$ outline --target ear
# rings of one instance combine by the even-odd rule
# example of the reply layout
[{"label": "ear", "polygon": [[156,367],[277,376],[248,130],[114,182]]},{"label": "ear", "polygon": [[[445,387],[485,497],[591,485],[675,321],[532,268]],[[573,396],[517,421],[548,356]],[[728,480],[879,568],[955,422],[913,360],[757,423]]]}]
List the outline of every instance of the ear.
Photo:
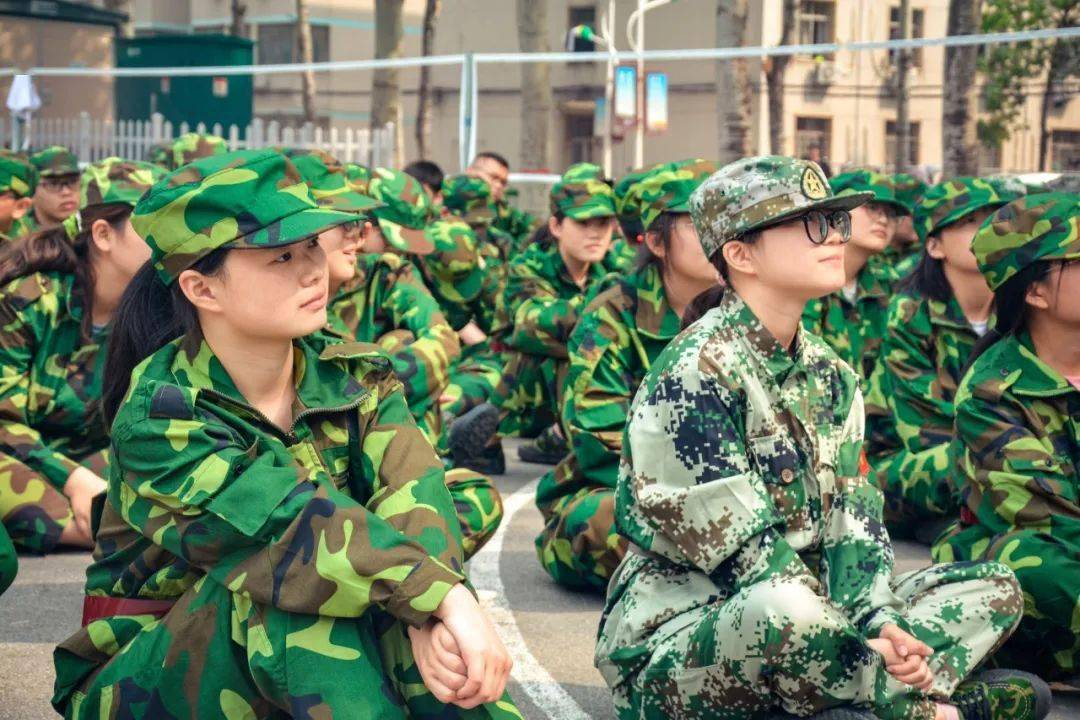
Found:
[{"label": "ear", "polygon": [[106,220],[98,219],[93,222],[90,229],[90,238],[93,245],[98,252],[109,253],[113,248],[113,244],[116,240],[114,231],[112,227]]},{"label": "ear", "polygon": [[217,296],[217,290],[221,287],[217,281],[194,270],[189,269],[182,272],[176,281],[184,295],[197,309],[213,313],[221,313],[222,307]]},{"label": "ear", "polygon": [[561,222],[554,216],[550,216],[548,220],[548,228],[550,233],[557,239],[561,239],[562,231]]},{"label": "ear", "polygon": [[942,247],[942,242],[939,235],[935,234],[928,237],[926,244],[926,251],[929,256],[935,259],[943,260],[945,256]]},{"label": "ear", "polygon": [[29,212],[32,207],[32,199],[28,197],[23,197],[16,200],[12,208],[12,217],[14,220],[18,220],[25,216]]},{"label": "ear", "polygon": [[658,233],[654,232],[648,232],[638,236],[640,242],[643,240],[648,247],[652,254],[662,259],[666,258],[667,249],[660,240]]},{"label": "ear", "polygon": [[750,246],[746,243],[737,240],[726,243],[721,250],[729,271],[735,271],[745,275],[756,276],[757,274],[756,267],[752,257]]},{"label": "ear", "polygon": [[1031,306],[1041,310],[1049,310],[1052,304],[1049,289],[1049,283],[1042,281],[1038,281],[1030,284],[1025,295],[1025,302]]}]

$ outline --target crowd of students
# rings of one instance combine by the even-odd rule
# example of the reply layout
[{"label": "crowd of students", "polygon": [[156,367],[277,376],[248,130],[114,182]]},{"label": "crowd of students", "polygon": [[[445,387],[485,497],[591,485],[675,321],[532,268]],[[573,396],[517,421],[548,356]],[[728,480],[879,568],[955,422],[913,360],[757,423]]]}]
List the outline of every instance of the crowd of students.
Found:
[{"label": "crowd of students", "polygon": [[[502,503],[491,476],[506,472],[502,437],[522,436],[521,460],[554,466],[538,482],[538,562],[557,584],[607,595],[594,658],[622,718],[1042,718],[1050,708],[1048,681],[1074,682],[1080,667],[1080,505],[1080,201],[1074,177],[1029,186],[1014,178],[951,178],[930,187],[913,177],[855,169],[829,179],[815,162],[767,155],[724,165],[696,158],[638,169],[613,182],[591,163],[569,167],[550,191],[548,217],[538,220],[509,202],[507,160],[484,152],[459,176],[423,160],[399,170],[342,163],[323,151],[286,148],[229,152],[223,139],[192,134],[153,149],[147,162],[111,158],[82,167],[66,148],[0,155],[0,593],[15,578],[18,552],[46,554],[61,546],[92,548],[81,628],[57,648],[54,706],[67,717],[521,717],[505,690],[510,658],[469,587],[467,563],[501,523]],[[890,534],[931,544],[933,566],[894,577]]]}]

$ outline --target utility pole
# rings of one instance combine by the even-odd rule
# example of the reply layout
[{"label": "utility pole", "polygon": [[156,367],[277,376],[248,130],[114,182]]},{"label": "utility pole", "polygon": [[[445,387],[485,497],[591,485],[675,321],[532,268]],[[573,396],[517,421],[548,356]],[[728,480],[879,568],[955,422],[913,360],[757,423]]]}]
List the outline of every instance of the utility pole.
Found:
[{"label": "utility pole", "polygon": [[[896,72],[897,114],[896,129],[897,138],[895,172],[906,172],[910,155],[910,128],[908,86],[909,52],[907,48],[898,50]],[[910,0],[900,0],[899,12],[900,16],[900,37],[905,40],[910,38],[911,34]]]},{"label": "utility pole", "polygon": [[645,87],[644,76],[645,70],[644,53],[644,26],[645,12],[647,11],[646,0],[638,0],[636,35],[637,71],[637,89],[636,93],[637,107],[637,120],[635,132],[635,153],[634,168],[641,168],[644,164],[644,137],[645,115],[645,100],[644,95]]}]

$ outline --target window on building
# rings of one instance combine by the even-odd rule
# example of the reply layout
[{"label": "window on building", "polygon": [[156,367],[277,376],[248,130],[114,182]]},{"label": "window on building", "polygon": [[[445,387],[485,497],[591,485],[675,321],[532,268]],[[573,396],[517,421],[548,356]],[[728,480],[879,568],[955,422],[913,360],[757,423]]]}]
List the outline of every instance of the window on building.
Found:
[{"label": "window on building", "polygon": [[567,164],[572,164],[584,162],[592,162],[593,158],[594,128],[594,114],[567,114],[565,118],[565,131],[568,156]]},{"label": "window on building", "polygon": [[1051,132],[1050,143],[1051,170],[1055,172],[1080,172],[1080,130],[1055,130]]},{"label": "window on building", "polygon": [[[925,10],[916,8],[911,10],[911,38],[923,38],[925,30]],[[890,9],[889,24],[889,40],[901,39],[900,8],[894,7]],[[918,68],[923,68],[923,54],[922,47],[911,51],[909,55],[911,66]],[[889,51],[890,62],[894,67],[897,62],[897,51]]]},{"label": "window on building", "polygon": [[[285,64],[300,62],[296,27],[296,23],[274,23],[258,25],[257,64]],[[329,25],[311,25],[313,62],[325,62],[329,60]]]},{"label": "window on building", "polygon": [[[590,5],[586,6],[571,6],[568,10],[568,30],[580,25],[585,25],[596,31],[596,10],[595,6]],[[592,52],[596,50],[594,41],[576,37],[573,39],[572,52]]]},{"label": "window on building", "polygon": [[834,42],[835,36],[835,3],[831,0],[805,0],[801,5],[798,15],[799,44],[821,44]]},{"label": "window on building", "polygon": [[[898,156],[897,147],[898,140],[897,135],[897,122],[887,120],[885,128],[885,154],[887,167],[896,170]],[[909,155],[907,161],[907,166],[913,166],[919,164],[919,148],[920,126],[919,122],[909,122],[910,133],[909,148]]]},{"label": "window on building", "polygon": [[827,118],[805,117],[796,117],[795,146],[795,157],[806,158],[811,157],[811,148],[816,145],[820,152],[819,158],[826,161],[831,155],[831,119]]}]

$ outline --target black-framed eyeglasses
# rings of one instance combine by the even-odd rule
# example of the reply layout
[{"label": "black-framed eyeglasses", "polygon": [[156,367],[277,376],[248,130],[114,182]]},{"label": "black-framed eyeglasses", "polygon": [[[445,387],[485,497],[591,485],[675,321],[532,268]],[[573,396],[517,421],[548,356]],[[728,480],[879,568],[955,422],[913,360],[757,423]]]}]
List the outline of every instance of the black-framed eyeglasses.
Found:
[{"label": "black-framed eyeglasses", "polygon": [[351,235],[360,233],[363,227],[364,220],[355,220],[353,221],[349,221],[341,224],[342,229],[346,235]]},{"label": "black-framed eyeglasses", "polygon": [[836,230],[840,236],[842,244],[849,242],[851,237],[851,220],[850,213],[845,210],[824,211],[818,210],[811,210],[801,216],[807,238],[816,245],[824,244],[828,238],[830,227]]},{"label": "black-framed eyeglasses", "polygon": [[80,179],[78,175],[66,176],[42,178],[41,185],[51,191],[59,191],[71,189],[77,189]]}]

